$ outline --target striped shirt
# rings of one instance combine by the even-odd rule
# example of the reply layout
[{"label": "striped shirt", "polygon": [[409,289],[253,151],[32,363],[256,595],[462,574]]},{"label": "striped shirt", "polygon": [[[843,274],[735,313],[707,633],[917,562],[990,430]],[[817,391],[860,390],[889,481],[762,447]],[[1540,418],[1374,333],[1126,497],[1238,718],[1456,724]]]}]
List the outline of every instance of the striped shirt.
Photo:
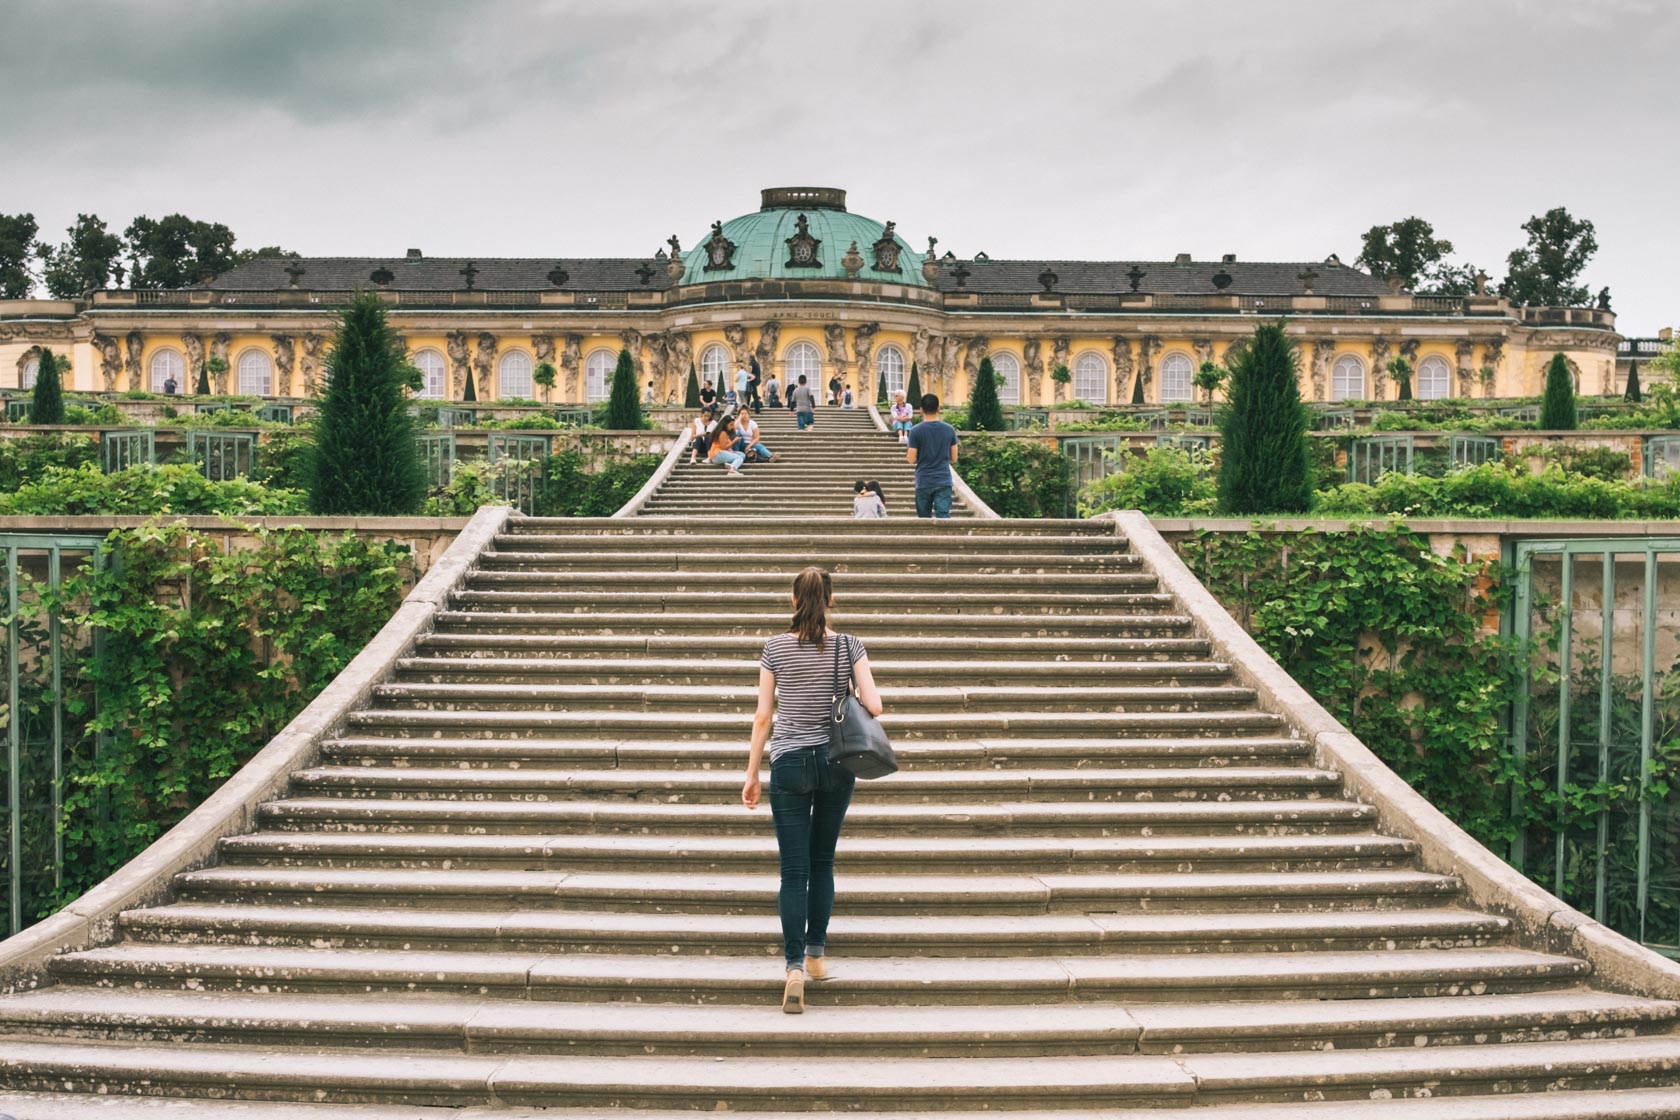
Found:
[{"label": "striped shirt", "polygon": [[829,633],[823,650],[802,641],[790,632],[773,636],[765,645],[760,664],[775,676],[776,712],[768,750],[770,761],[787,752],[828,743],[833,699],[836,691],[834,642],[842,641],[853,665],[864,659],[866,652],[857,637]]}]

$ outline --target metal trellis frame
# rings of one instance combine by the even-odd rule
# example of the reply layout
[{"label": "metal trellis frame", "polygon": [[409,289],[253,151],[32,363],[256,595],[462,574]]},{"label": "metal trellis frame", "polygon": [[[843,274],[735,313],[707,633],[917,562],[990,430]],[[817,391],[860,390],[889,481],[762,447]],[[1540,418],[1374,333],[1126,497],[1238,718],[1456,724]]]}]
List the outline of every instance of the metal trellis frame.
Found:
[{"label": "metal trellis frame", "polygon": [[1412,474],[1414,469],[1414,437],[1410,435],[1392,435],[1357,438],[1350,442],[1348,462],[1348,477],[1351,482],[1373,483],[1384,473]]}]

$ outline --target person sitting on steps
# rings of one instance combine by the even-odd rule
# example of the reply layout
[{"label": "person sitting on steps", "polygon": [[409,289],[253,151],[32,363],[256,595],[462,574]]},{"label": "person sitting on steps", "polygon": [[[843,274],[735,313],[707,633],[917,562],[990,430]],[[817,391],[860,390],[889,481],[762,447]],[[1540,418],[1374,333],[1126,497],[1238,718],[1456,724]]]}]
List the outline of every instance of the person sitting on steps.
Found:
[{"label": "person sitting on steps", "polygon": [[887,512],[877,483],[860,480],[854,484],[854,496],[853,515],[854,519],[881,519],[887,517]]},{"label": "person sitting on steps", "polygon": [[894,395],[894,402],[891,409],[891,424],[892,430],[897,433],[900,444],[906,444],[908,440],[908,435],[912,427],[912,410],[906,399],[906,394],[902,391],[896,391]]},{"label": "person sitting on steps", "polygon": [[856,779],[849,770],[829,762],[827,753],[834,691],[835,646],[852,662],[859,702],[873,715],[881,715],[882,703],[865,650],[855,637],[837,633],[827,626],[833,603],[830,573],[819,567],[806,567],[793,581],[791,630],[768,639],[761,656],[757,703],[741,799],[752,810],[762,798],[760,769],[767,747],[771,771],[769,794],[781,865],[778,903],[786,968],[782,1008],[787,1013],[803,1013],[805,979],[820,981],[829,977],[825,954],[827,931],[833,907],[835,852]]},{"label": "person sitting on steps", "polygon": [[743,452],[750,462],[769,462],[773,457],[772,453],[760,440],[760,430],[755,418],[748,412],[744,412],[735,417],[737,437],[733,450]]},{"label": "person sitting on steps", "polygon": [[704,409],[711,409],[716,407],[718,400],[716,389],[710,381],[706,381],[701,386],[699,395],[700,407]]},{"label": "person sitting on steps", "polygon": [[728,477],[742,477],[739,469],[745,458],[744,454],[733,449],[736,436],[733,419],[727,416],[719,424],[714,434],[709,457],[709,461],[725,466]]}]

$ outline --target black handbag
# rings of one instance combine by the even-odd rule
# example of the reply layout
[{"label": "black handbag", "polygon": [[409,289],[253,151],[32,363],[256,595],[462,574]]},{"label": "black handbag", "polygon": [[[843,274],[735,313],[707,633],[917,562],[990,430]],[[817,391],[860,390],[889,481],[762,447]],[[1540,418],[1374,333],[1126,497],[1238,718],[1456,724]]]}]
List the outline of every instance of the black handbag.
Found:
[{"label": "black handbag", "polygon": [[855,679],[849,651],[845,659],[845,681],[841,680],[841,647],[848,639],[836,634],[834,680],[828,754],[829,760],[840,765],[859,778],[872,779],[892,774],[899,769],[894,752],[884,729],[876,718],[866,710],[855,694]]}]

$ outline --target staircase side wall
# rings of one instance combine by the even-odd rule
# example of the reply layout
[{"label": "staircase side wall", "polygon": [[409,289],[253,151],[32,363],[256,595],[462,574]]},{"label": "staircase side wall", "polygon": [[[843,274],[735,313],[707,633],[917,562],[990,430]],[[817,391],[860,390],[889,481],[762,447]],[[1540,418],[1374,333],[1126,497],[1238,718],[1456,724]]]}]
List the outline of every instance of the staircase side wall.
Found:
[{"label": "staircase side wall", "polygon": [[292,773],[315,763],[322,740],[333,735],[352,712],[365,705],[373,687],[391,677],[395,665],[433,625],[433,621],[511,514],[509,507],[481,507],[372,640],[320,694],[247,763],[188,816],[99,885],[52,916],[0,944],[0,994],[30,989],[41,984],[47,959],[60,953],[79,950],[115,941],[121,912],[167,899],[174,876],[211,861],[221,838],[253,831],[258,806],[284,793]]},{"label": "staircase side wall", "polygon": [[1229,662],[1242,683],[1256,690],[1262,708],[1283,716],[1295,733],[1313,742],[1319,766],[1340,772],[1347,796],[1378,809],[1380,831],[1419,843],[1421,868],[1458,877],[1471,904],[1512,920],[1529,946],[1582,957],[1593,966],[1596,985],[1620,992],[1667,999],[1680,998],[1680,966],[1613,931],[1538,887],[1452,822],[1383,763],[1359,738],[1338,722],[1253,640],[1196,578],[1140,511],[1124,511],[1102,515],[1156,574],[1162,590],[1171,593],[1192,617],[1198,634],[1211,642],[1214,657]]}]

